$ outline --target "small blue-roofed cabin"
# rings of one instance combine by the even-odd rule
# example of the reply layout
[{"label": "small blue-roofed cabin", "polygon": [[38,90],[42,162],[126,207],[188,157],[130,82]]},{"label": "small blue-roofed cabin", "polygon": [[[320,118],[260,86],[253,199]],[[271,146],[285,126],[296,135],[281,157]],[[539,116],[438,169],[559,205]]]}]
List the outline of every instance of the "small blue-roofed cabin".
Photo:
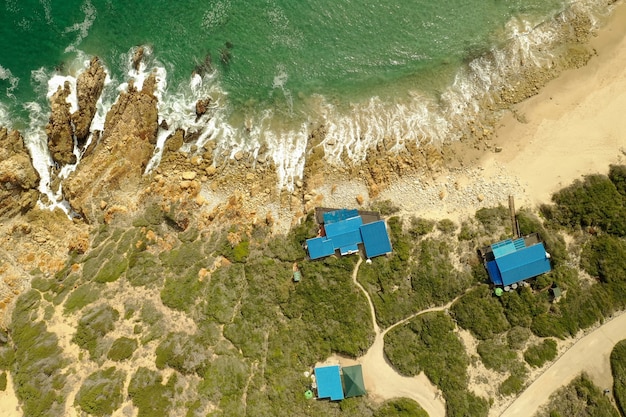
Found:
[{"label": "small blue-roofed cabin", "polygon": [[318,367],[314,369],[316,379],[318,398],[330,398],[331,401],[343,400],[344,396],[339,364],[330,366]]},{"label": "small blue-roofed cabin", "polygon": [[521,238],[513,240],[509,239],[495,243],[487,247],[484,255],[487,271],[491,280],[495,285],[506,287],[516,283],[545,273],[551,271],[550,256],[546,251],[543,243],[537,240],[537,235],[531,235],[531,238]]}]

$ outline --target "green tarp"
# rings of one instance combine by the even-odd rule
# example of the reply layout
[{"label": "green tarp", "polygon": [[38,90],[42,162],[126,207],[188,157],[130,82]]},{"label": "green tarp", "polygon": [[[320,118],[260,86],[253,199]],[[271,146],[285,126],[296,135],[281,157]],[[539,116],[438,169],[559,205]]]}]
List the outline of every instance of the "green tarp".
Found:
[{"label": "green tarp", "polygon": [[363,377],[361,365],[353,365],[355,366],[344,367],[342,368],[343,374],[343,381],[344,395],[346,398],[364,395],[366,394]]}]

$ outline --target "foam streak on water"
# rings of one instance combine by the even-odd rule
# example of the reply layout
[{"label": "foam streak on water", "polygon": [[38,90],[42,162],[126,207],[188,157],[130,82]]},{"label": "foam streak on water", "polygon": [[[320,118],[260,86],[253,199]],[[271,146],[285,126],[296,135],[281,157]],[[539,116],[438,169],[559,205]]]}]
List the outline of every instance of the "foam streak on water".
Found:
[{"label": "foam streak on water", "polygon": [[17,87],[19,83],[19,78],[14,76],[10,70],[0,65],[0,80],[9,80],[10,86],[6,90],[6,96],[10,98],[15,98],[13,92]]},{"label": "foam streak on water", "polygon": [[81,6],[81,10],[86,15],[83,21],[75,24],[65,29],[63,33],[68,33],[77,32],[77,38],[70,45],[65,48],[65,52],[74,52],[78,46],[88,34],[89,30],[93,23],[96,18],[96,9],[93,5],[90,0],[86,0]]}]

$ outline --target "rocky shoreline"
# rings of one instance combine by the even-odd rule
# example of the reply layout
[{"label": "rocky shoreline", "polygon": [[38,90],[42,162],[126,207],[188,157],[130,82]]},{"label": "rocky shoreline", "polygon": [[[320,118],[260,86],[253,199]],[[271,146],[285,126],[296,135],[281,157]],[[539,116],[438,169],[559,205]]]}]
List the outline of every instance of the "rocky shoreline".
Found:
[{"label": "rocky shoreline", "polygon": [[[147,203],[158,203],[164,212],[172,213],[176,223],[183,229],[193,221],[204,228],[221,228],[233,223],[246,224],[265,222],[277,233],[284,233],[316,205],[366,205],[377,200],[395,198],[410,212],[415,205],[433,206],[438,200],[448,205],[448,212],[467,206],[469,199],[490,204],[506,199],[510,189],[499,187],[498,195],[489,195],[479,187],[465,189],[465,181],[481,182],[472,166],[481,155],[503,151],[493,143],[501,116],[513,110],[512,106],[538,93],[542,86],[567,69],[583,67],[595,53],[588,43],[593,24],[583,15],[569,21],[561,41],[562,47],[549,68],[525,66],[511,88],[497,90],[484,99],[484,111],[466,125],[459,127],[461,140],[440,145],[415,146],[409,143],[401,153],[390,151],[397,138],[390,138],[369,151],[366,159],[358,164],[345,159],[343,166],[330,166],[325,159],[323,141],[327,132],[323,124],[312,129],[308,142],[303,177],[295,180],[293,192],[277,189],[277,173],[266,148],[254,154],[238,153],[232,158],[218,152],[216,141],[209,140],[202,148],[183,153],[181,147],[190,141],[191,132],[176,131],[166,140],[160,165],[150,174],[144,175],[145,169],[154,152],[159,126],[154,73],[137,90],[130,81],[128,92],[122,92],[106,117],[103,132],[88,132],[98,99],[102,93],[106,75],[98,58],[92,58],[89,68],[77,79],[77,108],[74,112],[66,99],[70,91],[65,85],[50,98],[51,113],[46,128],[50,153],[56,165],[51,180],[54,189],[62,185],[63,196],[77,216],[71,219],[59,209],[52,211],[38,207],[37,200],[47,203],[47,197],[39,191],[39,176],[33,165],[20,132],[0,128],[0,245],[0,271],[4,277],[0,287],[0,316],[18,293],[27,285],[28,272],[37,268],[52,275],[65,264],[69,253],[87,251],[90,231],[101,225],[114,222],[124,223]],[[428,189],[428,201],[411,201],[410,191],[398,185],[400,180],[414,177],[421,189]],[[66,179],[57,175],[64,166],[75,163],[74,136],[82,153],[79,165]],[[196,105],[196,111],[206,111],[210,97]],[[462,200],[450,198],[455,189],[467,194]],[[90,133],[94,136],[88,145],[87,140]]]}]

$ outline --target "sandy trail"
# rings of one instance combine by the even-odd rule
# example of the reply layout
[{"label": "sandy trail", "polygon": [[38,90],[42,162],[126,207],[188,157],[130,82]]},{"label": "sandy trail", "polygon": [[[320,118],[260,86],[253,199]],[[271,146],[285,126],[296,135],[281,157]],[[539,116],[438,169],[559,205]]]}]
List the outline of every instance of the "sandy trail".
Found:
[{"label": "sandy trail", "polygon": [[445,404],[437,387],[430,382],[423,372],[414,377],[406,377],[399,374],[384,356],[384,335],[394,327],[403,323],[420,314],[445,309],[446,306],[419,312],[397,323],[382,331],[377,323],[374,306],[368,293],[357,280],[357,275],[363,259],[359,258],[352,275],[353,282],[363,293],[367,299],[370,308],[373,328],[376,334],[374,342],[365,355],[354,360],[336,355],[332,356],[326,363],[338,363],[343,366],[347,366],[357,363],[362,365],[365,385],[368,395],[377,400],[382,401],[394,398],[404,397],[412,399],[419,403],[431,417],[445,417]]},{"label": "sandy trail", "polygon": [[621,340],[626,339],[626,314],[623,313],[577,341],[574,345],[555,362],[540,376],[502,413],[500,417],[525,417],[534,415],[549,399],[550,395],[556,390],[566,385],[574,378],[582,372],[587,372],[596,383],[605,383],[599,387],[612,389],[612,377],[608,385],[606,378],[611,375],[609,363],[610,354],[615,344]]}]

